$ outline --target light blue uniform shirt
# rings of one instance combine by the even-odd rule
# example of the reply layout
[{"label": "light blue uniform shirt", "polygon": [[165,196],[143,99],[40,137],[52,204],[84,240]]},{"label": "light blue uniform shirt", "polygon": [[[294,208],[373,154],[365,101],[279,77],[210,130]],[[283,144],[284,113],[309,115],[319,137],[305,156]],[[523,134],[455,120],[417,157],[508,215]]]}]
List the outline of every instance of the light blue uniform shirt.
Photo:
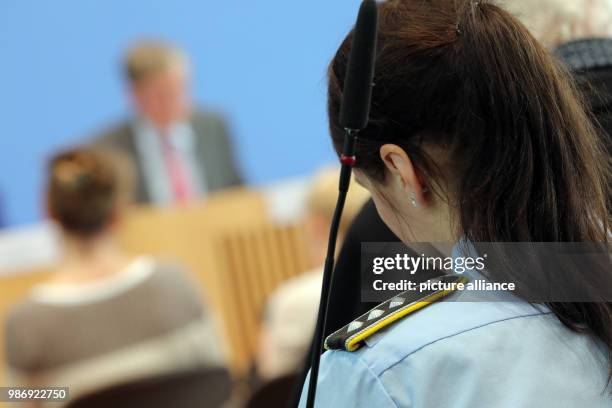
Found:
[{"label": "light blue uniform shirt", "polygon": [[[321,359],[315,407],[388,408],[595,408],[612,407],[610,388],[606,389],[608,373],[608,362],[602,345],[588,336],[569,331],[548,309],[517,300],[504,302],[458,302],[454,299],[435,303],[394,323],[365,340],[364,346],[354,352],[335,350],[325,352]],[[305,407],[309,379],[306,380],[299,407]],[[452,296],[471,296],[463,293]]]}]

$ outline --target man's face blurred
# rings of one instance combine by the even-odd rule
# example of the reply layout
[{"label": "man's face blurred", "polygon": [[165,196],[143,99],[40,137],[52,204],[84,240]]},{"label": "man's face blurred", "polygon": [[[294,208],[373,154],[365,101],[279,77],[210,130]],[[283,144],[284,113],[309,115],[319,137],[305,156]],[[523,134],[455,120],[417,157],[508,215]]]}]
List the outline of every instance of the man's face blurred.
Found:
[{"label": "man's face blurred", "polygon": [[147,118],[158,128],[163,129],[176,122],[184,120],[189,116],[191,106],[190,95],[188,87],[189,80],[187,71],[184,67],[177,65],[160,72],[154,73],[147,77],[132,85],[132,91],[135,107],[139,114]]}]

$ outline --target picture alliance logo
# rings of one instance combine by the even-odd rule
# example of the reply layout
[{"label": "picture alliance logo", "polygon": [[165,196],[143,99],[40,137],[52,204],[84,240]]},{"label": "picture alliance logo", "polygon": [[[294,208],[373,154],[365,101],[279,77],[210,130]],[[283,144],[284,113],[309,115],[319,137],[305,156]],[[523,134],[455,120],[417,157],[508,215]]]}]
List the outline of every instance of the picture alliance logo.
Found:
[{"label": "picture alliance logo", "polygon": [[485,262],[487,255],[476,257],[436,257],[421,255],[416,257],[406,254],[396,254],[395,256],[385,257],[377,257],[373,258],[372,272],[377,275],[383,274],[384,272],[393,270],[406,272],[412,275],[419,271],[446,271],[461,274],[469,270],[481,271],[485,269]]}]

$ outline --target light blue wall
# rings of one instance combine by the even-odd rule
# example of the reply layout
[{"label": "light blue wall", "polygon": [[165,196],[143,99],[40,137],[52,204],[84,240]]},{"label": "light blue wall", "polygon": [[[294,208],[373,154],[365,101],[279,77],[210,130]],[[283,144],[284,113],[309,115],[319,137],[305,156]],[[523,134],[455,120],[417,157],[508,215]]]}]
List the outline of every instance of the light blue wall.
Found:
[{"label": "light blue wall", "polygon": [[42,216],[41,192],[45,160],[54,150],[92,134],[99,128],[121,119],[129,112],[117,63],[127,44],[144,36],[162,37],[180,44],[191,54],[196,68],[195,95],[199,103],[225,113],[231,123],[239,160],[248,182],[257,184],[306,173],[334,159],[327,134],[325,110],[325,69],[333,52],[353,22],[359,5],[359,0],[316,0],[304,1],[270,0],[0,0],[0,191],[2,195],[4,219],[13,225],[33,222]]}]

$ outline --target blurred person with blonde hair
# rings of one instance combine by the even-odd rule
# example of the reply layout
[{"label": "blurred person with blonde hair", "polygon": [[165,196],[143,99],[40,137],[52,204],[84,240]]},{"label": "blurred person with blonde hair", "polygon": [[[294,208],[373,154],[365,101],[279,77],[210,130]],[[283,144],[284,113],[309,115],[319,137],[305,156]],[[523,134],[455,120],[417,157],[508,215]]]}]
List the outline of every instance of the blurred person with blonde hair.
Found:
[{"label": "blurred person with blonde hair", "polygon": [[[305,218],[306,240],[309,246],[310,262],[314,265],[320,266],[325,260],[330,225],[337,202],[339,173],[337,168],[333,167],[320,169],[314,176],[310,190],[306,198],[306,211]],[[359,185],[355,183],[350,186],[350,194],[347,198],[339,228],[338,241],[342,242],[347,229],[356,215],[360,210],[369,197],[369,193]]]},{"label": "blurred person with blonde hair", "polygon": [[98,150],[71,150],[59,154],[51,160],[48,173],[46,197],[49,217],[58,225],[63,241],[63,258],[48,281],[33,288],[28,297],[11,311],[6,326],[6,351],[10,384],[70,387],[70,398],[118,383],[202,366],[218,367],[224,365],[224,359],[213,321],[204,308],[200,295],[181,267],[146,256],[132,256],[122,251],[114,233],[122,220],[124,208],[129,204],[129,164],[116,155]]},{"label": "blurred person with blonde hair", "polygon": [[240,184],[240,179],[235,163],[227,127],[222,117],[216,113],[193,110],[189,89],[190,65],[187,55],[175,46],[164,42],[150,40],[138,43],[129,49],[123,63],[123,69],[135,114],[134,118],[95,138],[94,144],[111,147],[123,151],[136,165],[137,174],[135,197],[138,202],[163,205],[184,204],[217,190]]},{"label": "blurred person with blonde hair", "polygon": [[[265,382],[287,375],[298,374],[308,350],[315,325],[322,281],[323,264],[325,259],[329,230],[337,199],[339,172],[338,168],[327,168],[319,171],[314,177],[306,203],[305,230],[309,253],[312,262],[317,266],[312,270],[282,283],[269,297],[265,310],[256,364],[258,377]],[[344,209],[342,221],[339,228],[338,243],[342,241],[348,227],[370,196],[366,189],[355,183],[351,183]]]},{"label": "blurred person with blonde hair", "polygon": [[540,0],[536,1],[522,0],[505,0],[504,5],[521,20],[534,36],[545,46],[551,50],[563,44],[587,39],[612,37],[612,0]]}]

